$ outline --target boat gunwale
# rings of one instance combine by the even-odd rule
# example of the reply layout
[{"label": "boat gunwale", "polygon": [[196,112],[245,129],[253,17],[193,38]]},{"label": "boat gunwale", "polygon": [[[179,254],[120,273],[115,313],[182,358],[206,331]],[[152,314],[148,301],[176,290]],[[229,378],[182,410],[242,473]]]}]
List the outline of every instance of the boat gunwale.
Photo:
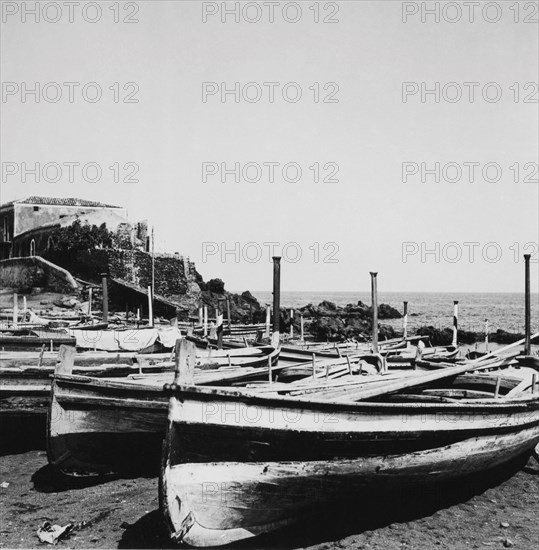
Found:
[{"label": "boat gunwale", "polygon": [[431,411],[471,410],[477,412],[492,412],[498,409],[503,411],[539,409],[539,395],[531,395],[523,397],[507,399],[501,398],[465,400],[454,403],[434,402],[415,402],[394,403],[361,401],[357,402],[331,401],[301,397],[277,396],[267,396],[251,393],[247,390],[243,392],[225,389],[218,386],[206,386],[202,387],[188,386],[181,386],[167,383],[154,386],[132,382],[128,383],[78,375],[57,374],[50,376],[61,385],[68,385],[84,388],[92,387],[112,391],[116,390],[141,391],[155,393],[162,393],[166,396],[177,399],[181,402],[192,395],[194,400],[209,401],[217,399],[228,401],[239,401],[251,404],[270,406],[276,405],[291,408],[316,408],[324,410],[331,409],[338,411],[367,411],[378,410],[399,411],[408,410],[423,413]]},{"label": "boat gunwale", "polygon": [[535,405],[539,410],[539,395],[533,395],[505,400],[503,397],[486,400],[473,400],[455,403],[390,403],[369,401],[354,402],[332,401],[283,396],[263,396],[259,394],[244,393],[233,390],[226,390],[220,387],[213,387],[209,386],[201,387],[166,384],[163,391],[171,397],[182,401],[191,394],[196,394],[202,400],[210,400],[215,399],[247,401],[270,406],[277,404],[304,408],[309,405],[325,408],[335,408],[347,410],[366,409],[375,409],[379,408],[391,410],[398,409],[416,409],[421,412],[425,412],[431,409],[479,409],[484,408],[488,411],[495,407],[507,408],[528,409],[530,405]]}]

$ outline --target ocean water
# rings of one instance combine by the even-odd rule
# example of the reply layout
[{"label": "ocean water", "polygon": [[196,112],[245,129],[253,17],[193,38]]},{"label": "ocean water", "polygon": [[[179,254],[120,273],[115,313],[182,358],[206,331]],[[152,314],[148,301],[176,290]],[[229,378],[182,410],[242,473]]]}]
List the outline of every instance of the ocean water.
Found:
[{"label": "ocean water", "polygon": [[[488,320],[489,332],[501,329],[511,332],[524,333],[524,295],[517,293],[482,293],[380,292],[378,298],[379,303],[385,303],[397,308],[402,314],[404,300],[408,301],[408,326],[410,330],[423,325],[432,325],[439,329],[452,326],[453,312],[453,300],[459,300],[459,329],[481,332],[485,330],[485,320]],[[360,292],[315,292],[302,291],[298,292],[281,292],[281,307],[292,308],[302,307],[310,303],[316,305],[325,300],[333,302],[341,306],[360,300],[369,305],[371,301],[370,293]],[[532,333],[539,331],[539,294],[531,294],[531,317]],[[261,304],[270,304],[272,300],[272,291],[251,291]],[[402,327],[402,320],[382,320],[381,322],[398,328]]]}]

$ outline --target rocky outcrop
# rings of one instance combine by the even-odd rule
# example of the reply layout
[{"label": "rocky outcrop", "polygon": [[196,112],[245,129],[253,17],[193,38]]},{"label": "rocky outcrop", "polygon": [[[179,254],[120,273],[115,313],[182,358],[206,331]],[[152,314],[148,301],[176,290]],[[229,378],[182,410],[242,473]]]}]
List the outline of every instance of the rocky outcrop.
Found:
[{"label": "rocky outcrop", "polygon": [[398,319],[403,317],[401,313],[398,310],[387,304],[381,304],[378,308],[378,318],[383,320],[392,319]]},{"label": "rocky outcrop", "polygon": [[[212,290],[205,290],[201,291],[199,305],[191,312],[191,316],[196,316],[198,306],[208,306],[208,317],[214,317],[216,308],[219,307],[226,317],[227,313],[227,298],[230,304],[231,321],[237,323],[259,323],[265,321],[265,310],[263,310],[258,301],[248,290],[241,294],[231,293],[225,290],[224,282],[222,287],[218,286],[221,290],[219,293]],[[215,289],[217,287],[211,286]]]},{"label": "rocky outcrop", "polygon": [[[306,331],[317,340],[336,341],[353,338],[361,341],[370,339],[372,332],[372,308],[360,301],[355,304],[348,304],[344,306],[338,306],[332,302],[324,301],[317,306],[311,304],[295,310],[304,317]],[[385,304],[380,304],[379,309],[379,318],[393,318],[400,315],[396,310]],[[396,333],[392,327],[379,324],[379,337],[383,339],[396,337]],[[281,330],[287,332],[290,328],[290,320],[288,312],[284,310],[281,313]],[[300,328],[299,316],[294,317],[294,327],[297,332]],[[380,311],[382,311],[384,316],[380,317]]]},{"label": "rocky outcrop", "polygon": [[[428,336],[432,345],[451,345],[453,334],[452,328],[439,329],[432,326],[423,326],[416,329],[416,334],[422,336]],[[510,344],[524,338],[524,334],[510,333],[498,328],[498,331],[489,333],[489,342],[501,344]],[[459,344],[471,344],[484,342],[485,338],[485,333],[481,332],[458,330],[457,337]]]}]

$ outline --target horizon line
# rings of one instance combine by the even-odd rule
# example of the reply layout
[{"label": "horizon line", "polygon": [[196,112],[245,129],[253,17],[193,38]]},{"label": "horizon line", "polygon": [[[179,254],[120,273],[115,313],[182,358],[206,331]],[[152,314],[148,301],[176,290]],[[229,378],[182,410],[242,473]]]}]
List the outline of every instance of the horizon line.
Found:
[{"label": "horizon line", "polygon": [[[452,291],[454,290],[433,291],[402,290],[378,290],[378,294],[389,293],[396,293],[403,294],[407,293],[412,294],[448,294],[452,293],[459,294],[518,294],[524,295],[524,291]],[[281,294],[288,292],[305,293],[346,293],[350,294],[354,293],[361,294],[370,294],[371,290],[370,289],[366,290],[285,290],[281,289]],[[243,290],[232,289],[227,292],[241,293],[247,291],[252,293],[259,292],[267,292],[272,293],[271,289],[264,290],[260,289],[252,290]],[[530,291],[532,295],[539,295],[539,292]]]}]

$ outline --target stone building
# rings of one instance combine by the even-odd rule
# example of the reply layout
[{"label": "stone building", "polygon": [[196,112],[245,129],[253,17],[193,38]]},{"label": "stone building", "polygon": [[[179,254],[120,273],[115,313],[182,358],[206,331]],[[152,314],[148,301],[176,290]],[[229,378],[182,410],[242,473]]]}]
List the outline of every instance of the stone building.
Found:
[{"label": "stone building", "polygon": [[[34,196],[25,199],[13,201],[0,206],[0,260],[10,260],[1,264],[0,269],[20,257],[23,263],[31,257],[41,257],[66,270],[82,280],[96,283],[100,281],[103,273],[108,274],[111,284],[111,291],[109,298],[113,304],[139,306],[144,312],[145,302],[140,303],[140,297],[136,292],[145,291],[154,280],[155,294],[172,299],[186,310],[198,307],[201,292],[199,284],[203,282],[192,261],[178,254],[153,254],[146,220],[136,223],[128,222],[126,208],[75,198],[57,198]],[[103,224],[113,235],[111,248],[97,247],[90,249],[72,249],[67,254],[56,251],[54,244],[56,229],[71,226],[75,221],[97,227]]]},{"label": "stone building", "polygon": [[12,257],[39,256],[46,256],[50,245],[49,237],[56,228],[69,226],[77,219],[84,223],[100,226],[104,222],[110,231],[118,232],[132,240],[142,237],[144,244],[146,239],[146,227],[139,224],[133,226],[127,219],[127,212],[125,208],[88,200],[75,198],[56,198],[36,196],[25,198],[0,205],[0,260]]}]

